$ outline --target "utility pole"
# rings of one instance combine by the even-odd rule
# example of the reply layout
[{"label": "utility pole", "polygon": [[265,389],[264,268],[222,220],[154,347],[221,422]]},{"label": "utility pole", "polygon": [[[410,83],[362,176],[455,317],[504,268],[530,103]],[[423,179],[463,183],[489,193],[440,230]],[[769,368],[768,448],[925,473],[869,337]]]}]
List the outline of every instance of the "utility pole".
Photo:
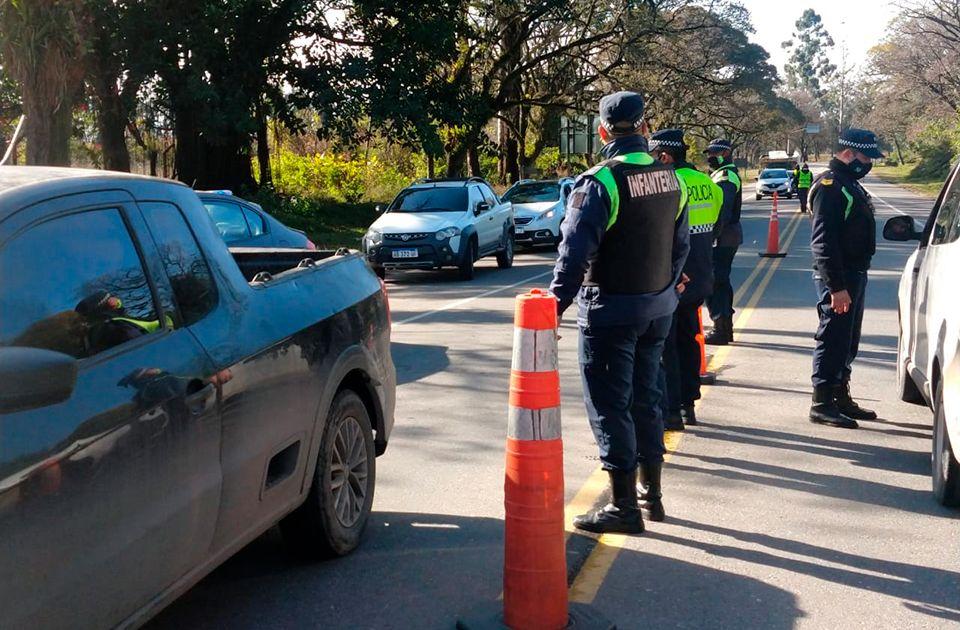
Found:
[{"label": "utility pole", "polygon": [[[839,103],[839,116],[837,134],[841,134],[843,130],[846,78],[848,70],[847,63],[847,47],[846,42],[844,39],[841,44],[840,92]],[[841,23],[841,32],[845,32],[845,19]]]}]

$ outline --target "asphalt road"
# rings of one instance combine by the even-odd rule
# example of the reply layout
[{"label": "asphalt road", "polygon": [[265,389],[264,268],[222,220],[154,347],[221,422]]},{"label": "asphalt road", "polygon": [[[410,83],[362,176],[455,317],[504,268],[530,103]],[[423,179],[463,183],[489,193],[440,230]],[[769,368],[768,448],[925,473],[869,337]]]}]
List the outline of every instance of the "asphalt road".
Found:
[{"label": "asphalt road", "polygon": [[[698,427],[670,437],[674,450],[663,476],[668,522],[650,524],[644,536],[571,537],[568,549],[573,599],[592,603],[623,628],[947,628],[960,623],[960,561],[957,513],[942,509],[931,500],[929,472],[931,420],[928,410],[895,400],[896,285],[910,246],[880,242],[870,280],[862,348],[853,376],[854,394],[883,418],[850,432],[807,423],[815,295],[810,275],[809,220],[796,215],[797,201],[781,202],[781,236],[789,257],[778,261],[756,257],[765,242],[770,200],[756,202],[747,194],[744,209],[746,241],[735,263],[734,282],[738,290],[737,343],[711,357],[719,384],[705,390]],[[453,273],[397,273],[388,281],[394,322],[394,355],[399,377],[397,423],[387,454],[378,460],[376,502],[363,546],[349,558],[318,564],[301,563],[287,554],[275,530],[253,543],[156,618],[149,628],[451,628],[458,614],[501,594],[503,456],[514,295],[549,282],[553,253],[520,254],[513,269],[501,272],[493,259],[481,262],[474,282],[459,282]],[[569,320],[561,328],[560,354],[568,518],[602,497],[596,449],[585,418],[576,357],[576,329]],[[870,177],[866,185],[877,197],[878,225],[899,211],[925,218],[932,202]]]}]

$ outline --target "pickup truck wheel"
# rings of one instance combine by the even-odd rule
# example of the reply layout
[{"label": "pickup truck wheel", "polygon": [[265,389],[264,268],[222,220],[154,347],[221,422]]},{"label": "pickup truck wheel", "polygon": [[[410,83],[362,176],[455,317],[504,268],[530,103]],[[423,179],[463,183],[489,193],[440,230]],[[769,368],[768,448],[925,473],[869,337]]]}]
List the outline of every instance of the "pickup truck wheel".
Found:
[{"label": "pickup truck wheel", "polygon": [[507,269],[512,267],[514,258],[514,243],[512,235],[508,233],[506,237],[506,241],[503,250],[497,253],[497,259],[498,267],[502,269]]},{"label": "pickup truck wheel", "polygon": [[758,194],[757,193],[756,198],[757,201],[762,200],[762,195]]},{"label": "pickup truck wheel", "polygon": [[473,279],[475,275],[474,266],[474,262],[476,258],[477,250],[477,246],[475,241],[471,239],[468,244],[464,257],[459,266],[459,276],[461,280],[469,281]]},{"label": "pickup truck wheel", "polygon": [[386,279],[386,268],[382,266],[376,266],[378,267],[374,267],[374,271],[377,276],[381,279]]},{"label": "pickup truck wheel", "polygon": [[372,427],[367,409],[356,393],[346,390],[337,394],[333,402],[323,431],[315,474],[305,503],[281,522],[281,528],[285,541],[294,553],[312,558],[327,558],[347,555],[358,546],[372,507],[375,484],[375,454]]},{"label": "pickup truck wheel", "polygon": [[938,502],[945,506],[954,507],[960,506],[960,466],[953,451],[946,425],[945,413],[943,407],[943,385],[941,380],[937,387],[934,404],[934,430],[932,460],[933,491]]}]

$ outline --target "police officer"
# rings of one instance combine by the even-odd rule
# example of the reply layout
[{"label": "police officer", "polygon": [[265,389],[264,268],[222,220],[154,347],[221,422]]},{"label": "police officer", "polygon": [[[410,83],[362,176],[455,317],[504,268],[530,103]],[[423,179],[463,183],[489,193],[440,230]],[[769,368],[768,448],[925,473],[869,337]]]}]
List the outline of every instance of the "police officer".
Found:
[{"label": "police officer", "polygon": [[681,430],[687,425],[696,425],[695,403],[700,397],[700,348],[696,338],[699,333],[699,309],[712,291],[714,282],[712,253],[723,196],[722,189],[705,174],[686,161],[688,146],[680,129],[665,129],[652,134],[650,142],[650,152],[658,160],[673,167],[686,189],[688,217],[690,229],[690,251],[683,270],[686,280],[665,346],[663,360],[667,386],[668,420],[676,413],[682,421],[677,425],[666,422],[665,429]]},{"label": "police officer", "polygon": [[857,428],[857,419],[876,419],[876,413],[859,406],[851,397],[849,385],[852,364],[857,354],[863,317],[867,274],[875,248],[875,227],[874,208],[869,196],[859,182],[871,169],[873,159],[882,158],[875,135],[870,131],[852,128],[843,132],[838,139],[838,148],[827,170],[817,176],[811,189],[813,220],[811,247],[814,258],[814,277],[820,298],[817,306],[819,321],[813,358],[813,401],[809,416],[812,422],[844,428]]},{"label": "police officer", "polygon": [[705,342],[712,345],[724,345],[733,342],[733,289],[730,278],[734,258],[743,240],[742,227],[740,223],[742,200],[742,184],[737,169],[732,159],[732,143],[728,140],[719,138],[712,141],[704,152],[708,157],[708,164],[712,170],[711,178],[723,191],[723,202],[720,215],[718,234],[713,252],[714,285],[712,294],[707,302],[711,319],[714,323],[714,328],[706,337]]},{"label": "police officer", "polygon": [[676,288],[689,247],[689,229],[683,198],[686,194],[672,168],[655,161],[647,152],[646,124],[643,120],[644,102],[639,94],[619,91],[600,100],[600,138],[606,143],[601,153],[606,160],[579,177],[569,198],[562,239],[551,288],[558,300],[558,313],[562,315],[576,297],[578,303],[579,351],[587,414],[598,445],[603,468],[608,472],[612,495],[611,504],[575,518],[575,527],[592,532],[640,533],[644,530],[636,489],[638,462],[659,474],[665,452],[657,382],[663,346],[678,299]]},{"label": "police officer", "polygon": [[[162,328],[161,320],[142,320],[129,317],[120,298],[104,290],[100,290],[83,299],[74,310],[85,319],[88,331],[84,339],[85,351],[90,356],[144,335],[158,331]],[[168,316],[166,320],[169,327],[173,325]]]},{"label": "police officer", "polygon": [[796,178],[797,192],[801,208],[801,213],[806,213],[808,204],[808,195],[812,182],[813,176],[806,162],[797,172]]}]

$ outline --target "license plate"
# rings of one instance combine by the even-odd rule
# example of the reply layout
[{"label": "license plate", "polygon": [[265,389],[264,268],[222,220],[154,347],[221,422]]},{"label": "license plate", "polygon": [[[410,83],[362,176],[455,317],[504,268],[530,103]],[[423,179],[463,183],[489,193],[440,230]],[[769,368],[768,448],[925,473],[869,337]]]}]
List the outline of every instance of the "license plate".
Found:
[{"label": "license plate", "polygon": [[407,258],[418,258],[418,249],[396,249],[392,251],[392,256],[394,259]]},{"label": "license plate", "polygon": [[526,233],[525,232],[525,228],[523,227],[516,226],[515,229],[515,234],[519,234],[518,235]]}]

